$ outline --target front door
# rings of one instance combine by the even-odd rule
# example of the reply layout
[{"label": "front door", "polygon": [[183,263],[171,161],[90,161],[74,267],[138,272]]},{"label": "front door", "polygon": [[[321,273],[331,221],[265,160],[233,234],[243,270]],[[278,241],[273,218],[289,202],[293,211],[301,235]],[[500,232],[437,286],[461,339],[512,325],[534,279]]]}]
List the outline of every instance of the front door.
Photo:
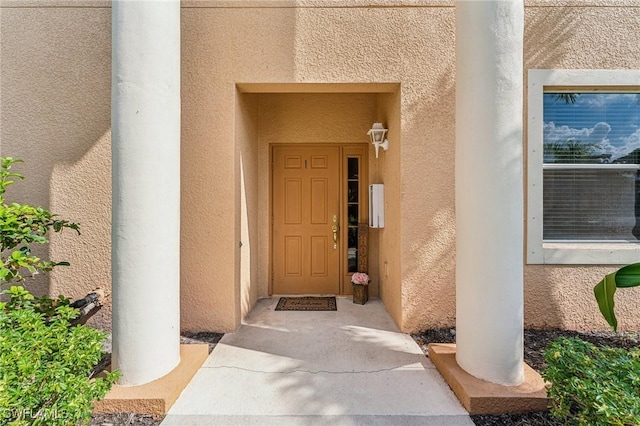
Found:
[{"label": "front door", "polygon": [[340,294],[340,288],[340,182],[340,147],[297,146],[274,146],[272,156],[273,173],[272,178],[272,256],[273,294]]},{"label": "front door", "polygon": [[368,272],[368,169],[367,164],[368,146],[364,144],[345,144],[341,145],[276,145],[272,147],[271,200],[271,294],[351,294],[351,275],[355,272]]}]

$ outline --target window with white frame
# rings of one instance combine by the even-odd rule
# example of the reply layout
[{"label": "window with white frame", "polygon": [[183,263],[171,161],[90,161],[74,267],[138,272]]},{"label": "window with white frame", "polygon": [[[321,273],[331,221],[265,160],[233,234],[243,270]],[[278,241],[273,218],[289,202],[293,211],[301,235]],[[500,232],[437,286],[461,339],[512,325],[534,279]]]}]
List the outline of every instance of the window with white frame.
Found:
[{"label": "window with white frame", "polygon": [[527,263],[570,264],[622,264],[640,260],[640,70],[529,70],[528,94],[528,188]]}]

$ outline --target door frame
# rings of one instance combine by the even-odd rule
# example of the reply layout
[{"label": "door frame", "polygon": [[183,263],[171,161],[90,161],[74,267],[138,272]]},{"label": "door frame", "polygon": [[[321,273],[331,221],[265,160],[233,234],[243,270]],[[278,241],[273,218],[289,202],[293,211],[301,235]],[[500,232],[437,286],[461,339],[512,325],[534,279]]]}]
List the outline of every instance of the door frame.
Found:
[{"label": "door frame", "polygon": [[359,192],[360,196],[359,203],[359,223],[368,223],[368,189],[369,179],[368,156],[368,143],[277,143],[269,145],[269,273],[268,290],[269,296],[273,295],[274,281],[274,208],[273,203],[274,147],[291,147],[324,148],[330,146],[339,148],[339,221],[339,271],[338,275],[339,283],[339,295],[352,295],[352,288],[350,284],[350,278],[353,272],[348,272],[348,260],[347,256],[348,242],[348,227],[342,224],[348,224],[347,187],[347,158],[359,158]]}]

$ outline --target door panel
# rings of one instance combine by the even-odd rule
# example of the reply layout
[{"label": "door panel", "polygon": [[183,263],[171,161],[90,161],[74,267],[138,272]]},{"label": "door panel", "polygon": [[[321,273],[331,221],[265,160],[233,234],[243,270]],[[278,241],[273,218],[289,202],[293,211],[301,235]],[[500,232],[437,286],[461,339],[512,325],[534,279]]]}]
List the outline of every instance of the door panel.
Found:
[{"label": "door panel", "polygon": [[328,215],[327,207],[328,209],[327,201],[330,196],[329,191],[329,183],[327,178],[312,178],[310,187],[311,189],[311,218],[310,223],[316,225],[328,224]]},{"label": "door panel", "polygon": [[325,277],[329,275],[328,260],[329,248],[328,239],[324,236],[311,236],[311,276],[316,277]]},{"label": "door panel", "polygon": [[289,178],[284,180],[284,224],[289,225],[302,225],[302,180]]},{"label": "door panel", "polygon": [[284,275],[287,277],[302,277],[303,266],[302,245],[302,238],[299,236],[285,236],[284,241]]},{"label": "door panel", "polygon": [[273,219],[272,238],[273,293],[282,294],[338,294],[340,290],[340,243],[334,245],[333,218],[340,218],[340,147],[285,146],[273,147],[272,208]]}]

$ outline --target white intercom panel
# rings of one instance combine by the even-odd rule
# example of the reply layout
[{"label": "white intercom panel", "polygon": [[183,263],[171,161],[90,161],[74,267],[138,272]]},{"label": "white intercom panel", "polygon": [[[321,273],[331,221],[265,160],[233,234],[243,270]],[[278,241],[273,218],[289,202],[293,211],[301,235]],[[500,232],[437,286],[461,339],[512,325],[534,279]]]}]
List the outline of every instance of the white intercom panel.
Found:
[{"label": "white intercom panel", "polygon": [[384,228],[384,184],[369,184],[369,224],[370,228]]}]

